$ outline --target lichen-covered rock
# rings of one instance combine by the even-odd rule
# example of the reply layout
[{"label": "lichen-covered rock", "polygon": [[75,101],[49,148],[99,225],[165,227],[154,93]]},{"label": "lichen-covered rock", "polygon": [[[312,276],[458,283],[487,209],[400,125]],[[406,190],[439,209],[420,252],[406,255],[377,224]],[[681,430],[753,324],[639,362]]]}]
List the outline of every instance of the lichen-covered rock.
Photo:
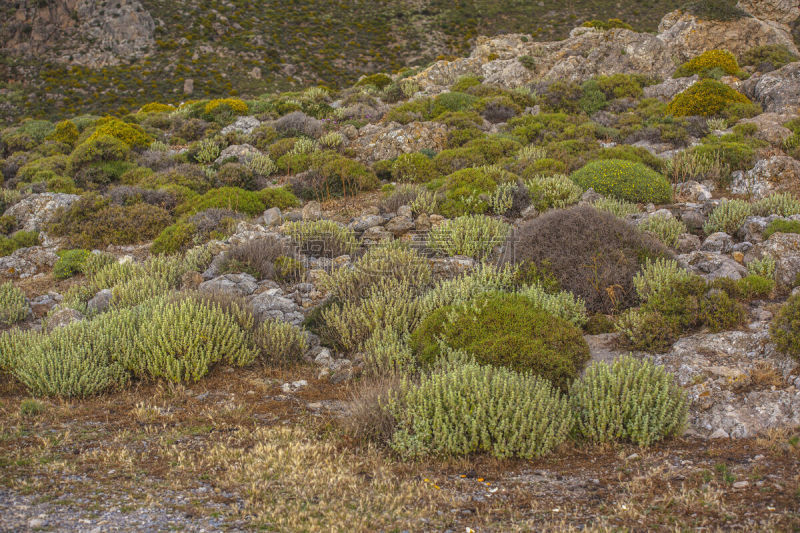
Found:
[{"label": "lichen-covered rock", "polygon": [[248,144],[243,144],[241,145],[233,145],[229,146],[223,150],[215,161],[215,163],[220,164],[225,161],[234,158],[240,163],[244,164],[254,156],[261,153],[256,148]]},{"label": "lichen-covered rock", "polygon": [[247,296],[253,293],[258,287],[257,281],[252,275],[244,273],[238,273],[236,274],[226,274],[204,282],[199,285],[198,290],[211,292],[215,291],[231,293],[241,296]]},{"label": "lichen-covered rock", "polygon": [[402,154],[417,152],[424,149],[439,151],[444,150],[447,133],[447,128],[442,124],[434,122],[414,122],[404,125],[394,122],[382,124],[369,124],[361,128],[358,132],[358,136],[350,143],[350,147],[355,150],[358,159],[365,162],[374,162],[380,160],[394,158]]},{"label": "lichen-covered rock", "polygon": [[41,193],[27,196],[7,209],[4,214],[14,216],[20,229],[27,231],[41,231],[52,219],[56,211],[60,208],[67,208],[79,198],[79,195],[60,193]]},{"label": "lichen-covered rock", "polygon": [[709,280],[713,280],[719,278],[729,278],[735,280],[741,279],[747,275],[747,271],[745,267],[729,257],[720,253],[709,251],[697,250],[689,253],[679,255],[675,258],[681,266]]},{"label": "lichen-covered rock", "polygon": [[280,288],[270,288],[254,295],[249,299],[255,314],[260,320],[274,319],[283,321],[298,325],[305,319],[301,308],[292,299],[288,298]]},{"label": "lichen-covered rock", "polygon": [[760,199],[776,192],[794,191],[800,183],[800,161],[788,156],[775,156],[759,160],[752,169],[745,171],[737,171],[732,174],[731,192],[735,194],[745,194],[750,195],[755,199]]},{"label": "lichen-covered rock", "polygon": [[737,6],[753,16],[764,21],[772,21],[787,25],[800,18],[800,4],[795,0],[739,0]]},{"label": "lichen-covered rock", "polygon": [[80,312],[74,309],[66,307],[67,308],[56,308],[46,317],[44,325],[47,330],[52,330],[56,328],[65,326],[74,322],[79,321],[84,319],[84,315]]},{"label": "lichen-covered rock", "polygon": [[222,136],[232,132],[239,132],[246,135],[251,133],[254,129],[260,125],[260,121],[256,118],[252,116],[242,116],[237,118],[235,122],[222,129]]},{"label": "lichen-covered rock", "polygon": [[58,259],[58,257],[53,249],[39,246],[15,250],[12,254],[0,258],[0,279],[27,278],[35,275],[52,268]]},{"label": "lichen-covered rock", "polygon": [[754,77],[740,84],[742,91],[753,100],[761,104],[766,112],[797,114],[800,110],[800,61],[788,64],[777,70]]},{"label": "lichen-covered rock", "polygon": [[646,98],[657,98],[663,101],[670,101],[678,94],[694,84],[699,80],[699,76],[695,74],[691,77],[669,78],[658,84],[645,87],[643,91]]},{"label": "lichen-covered rock", "polygon": [[783,125],[797,116],[790,114],[768,113],[762,113],[754,117],[739,121],[744,124],[751,123],[756,125],[758,129],[754,134],[755,138],[766,141],[772,145],[779,147],[786,139],[792,135],[791,131]]},{"label": "lichen-covered rock", "polygon": [[800,272],[800,234],[786,233],[775,233],[766,240],[756,245],[748,251],[744,259],[745,263],[749,263],[753,260],[762,258],[765,254],[773,257],[776,263],[775,272],[775,280],[778,289],[785,292],[791,291]]}]

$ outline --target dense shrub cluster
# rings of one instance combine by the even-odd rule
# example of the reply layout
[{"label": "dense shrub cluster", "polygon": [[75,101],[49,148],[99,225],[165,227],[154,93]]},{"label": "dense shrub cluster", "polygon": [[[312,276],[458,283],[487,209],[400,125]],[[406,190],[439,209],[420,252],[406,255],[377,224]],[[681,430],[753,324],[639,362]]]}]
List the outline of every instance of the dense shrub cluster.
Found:
[{"label": "dense shrub cluster", "polygon": [[726,85],[712,79],[705,79],[696,83],[676,96],[668,105],[667,111],[676,116],[712,116],[719,115],[736,104],[753,104],[747,97]]},{"label": "dense shrub cluster", "polygon": [[677,78],[690,76],[697,74],[703,77],[719,77],[714,74],[730,75],[735,76],[740,75],[740,69],[735,56],[726,50],[708,50],[680,66],[675,72],[673,77]]},{"label": "dense shrub cluster", "polygon": [[611,159],[591,162],[571,175],[572,179],[585,190],[592,187],[597,193],[632,202],[646,203],[651,202],[656,204],[669,202],[672,198],[672,189],[665,177],[643,164],[624,160]]}]

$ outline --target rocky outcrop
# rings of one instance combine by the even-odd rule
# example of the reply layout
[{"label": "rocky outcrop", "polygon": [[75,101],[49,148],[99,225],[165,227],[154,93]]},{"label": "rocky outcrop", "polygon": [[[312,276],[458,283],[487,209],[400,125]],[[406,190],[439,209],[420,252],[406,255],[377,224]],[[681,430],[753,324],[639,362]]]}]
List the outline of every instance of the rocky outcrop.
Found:
[{"label": "rocky outcrop", "polygon": [[1,23],[0,37],[4,38],[4,48],[8,53],[25,56],[40,56],[44,54],[61,61],[95,68],[113,65],[141,57],[148,53],[155,44],[154,36],[155,24],[150,14],[138,0],[118,0],[111,2],[100,0],[55,0],[47,2],[28,2],[18,7],[11,19]]},{"label": "rocky outcrop", "polygon": [[793,62],[779,69],[747,80],[740,85],[742,89],[751,99],[760,103],[767,112],[796,114],[800,113],[800,62]]},{"label": "rocky outcrop", "polygon": [[735,194],[749,195],[756,199],[760,199],[777,192],[795,191],[800,183],[800,161],[787,156],[774,156],[758,161],[753,168],[745,172],[741,171],[734,172],[732,176],[731,192]]},{"label": "rocky outcrop", "polygon": [[52,268],[58,259],[58,257],[53,249],[37,246],[18,249],[9,255],[0,257],[0,279],[9,278],[27,278]]},{"label": "rocky outcrop", "polygon": [[776,261],[775,274],[775,279],[778,290],[785,292],[791,291],[800,272],[800,234],[780,233],[774,233],[770,238],[763,242],[758,244],[748,251],[744,258],[746,263],[770,255]]},{"label": "rocky outcrop", "polygon": [[41,231],[51,221],[53,216],[59,208],[67,208],[79,198],[79,195],[60,193],[42,193],[27,196],[7,209],[4,214],[14,216],[20,229],[27,231]]},{"label": "rocky outcrop", "polygon": [[739,0],[737,6],[753,16],[764,21],[769,21],[789,25],[800,17],[800,4],[795,0]]},{"label": "rocky outcrop", "polygon": [[384,124],[369,124],[358,130],[358,135],[349,145],[356,153],[357,158],[362,161],[369,162],[393,158],[405,153],[417,152],[423,149],[438,151],[444,150],[447,133],[447,128],[442,124],[434,122],[414,122],[404,125],[394,122]]}]

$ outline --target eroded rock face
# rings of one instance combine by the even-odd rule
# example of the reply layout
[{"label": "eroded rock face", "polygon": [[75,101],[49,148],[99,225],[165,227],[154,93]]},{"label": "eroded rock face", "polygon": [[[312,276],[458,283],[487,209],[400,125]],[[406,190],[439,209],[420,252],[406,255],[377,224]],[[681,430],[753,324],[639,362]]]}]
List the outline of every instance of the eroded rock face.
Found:
[{"label": "eroded rock face", "polygon": [[776,260],[775,279],[778,290],[787,292],[791,291],[800,272],[800,234],[780,233],[774,233],[769,239],[758,244],[748,251],[744,259],[746,263],[761,258],[765,255],[771,255]]},{"label": "eroded rock face", "polygon": [[740,85],[742,89],[751,99],[760,103],[767,112],[795,114],[800,113],[800,62],[793,62],[779,69],[747,80]]},{"label": "eroded rock face", "polygon": [[800,17],[800,4],[795,0],[739,0],[737,6],[757,18],[766,21],[772,21],[788,25]]},{"label": "eroded rock face", "polygon": [[394,122],[386,124],[369,124],[360,129],[356,138],[350,143],[350,147],[354,149],[359,160],[366,162],[374,162],[380,160],[393,158],[405,153],[417,152],[423,149],[438,151],[444,150],[447,133],[447,129],[443,124],[432,122],[414,122],[404,125]]},{"label": "eroded rock face", "polygon": [[52,268],[58,259],[58,257],[53,249],[36,246],[34,247],[17,249],[11,254],[0,258],[0,279],[9,278],[27,278]]},{"label": "eroded rock face", "polygon": [[51,221],[53,216],[58,209],[62,207],[67,208],[79,198],[79,195],[60,193],[42,193],[40,194],[33,194],[21,200],[7,209],[4,214],[14,216],[20,228],[26,231],[41,231]]},{"label": "eroded rock face", "polygon": [[783,125],[797,116],[790,114],[768,113],[763,113],[754,117],[740,121],[740,123],[753,123],[759,128],[753,136],[769,143],[774,146],[781,146],[784,141],[793,134],[791,131]]},{"label": "eroded rock face", "polygon": [[753,168],[745,172],[740,171],[734,172],[730,191],[735,194],[743,194],[750,195],[755,199],[760,199],[777,192],[795,191],[800,183],[800,161],[787,156],[774,156],[758,161]]}]

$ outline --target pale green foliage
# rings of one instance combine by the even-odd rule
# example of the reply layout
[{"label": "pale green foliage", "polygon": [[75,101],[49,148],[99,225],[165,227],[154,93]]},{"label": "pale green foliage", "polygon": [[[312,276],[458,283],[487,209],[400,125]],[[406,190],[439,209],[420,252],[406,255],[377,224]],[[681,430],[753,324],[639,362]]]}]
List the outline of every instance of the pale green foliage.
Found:
[{"label": "pale green foliage", "polygon": [[591,365],[582,378],[574,383],[571,389],[571,399],[577,419],[576,430],[583,437],[593,442],[607,442],[617,440],[630,441],[642,447],[648,446],[656,441],[675,435],[680,435],[686,423],[687,411],[686,393],[676,384],[672,376],[648,360],[641,360],[631,357],[620,357],[611,365],[602,362]]},{"label": "pale green foliage", "polygon": [[557,174],[552,176],[537,176],[525,182],[527,188],[531,199],[532,204],[537,210],[542,211],[551,208],[561,209],[578,202],[582,196],[583,190],[567,176],[562,174]]},{"label": "pale green foliage", "polygon": [[523,162],[530,163],[547,157],[547,152],[545,148],[531,144],[531,145],[524,146],[516,153],[516,159]]},{"label": "pale green foliage", "polygon": [[185,253],[184,258],[185,264],[187,271],[204,271],[209,265],[215,255],[208,244],[204,244],[190,249]]},{"label": "pale green foliage", "polygon": [[717,206],[711,214],[703,229],[708,234],[716,232],[724,232],[730,234],[734,234],[742,225],[745,218],[751,214],[751,206],[748,202],[741,200],[724,200]]},{"label": "pale green foliage", "polygon": [[27,316],[29,309],[28,303],[24,293],[10,282],[0,284],[0,325],[8,325],[13,324],[22,320]]},{"label": "pale green foliage", "polygon": [[497,215],[501,215],[507,212],[513,205],[513,196],[517,186],[515,182],[505,182],[499,184],[490,194],[487,202],[490,210]]},{"label": "pale green foliage", "polygon": [[8,189],[0,188],[0,211],[3,211],[20,200],[22,197],[22,193],[14,189]]},{"label": "pale green foliage", "polygon": [[449,255],[464,255],[479,259],[487,257],[495,247],[503,243],[510,232],[510,226],[503,222],[484,215],[466,215],[444,222],[430,231],[428,237],[428,243],[431,248]]},{"label": "pale green foliage", "polygon": [[416,360],[408,344],[408,334],[404,332],[399,332],[391,328],[379,328],[364,342],[363,349],[365,366],[363,371],[369,376],[403,375],[412,371],[416,368]]},{"label": "pale green foliage", "polygon": [[170,148],[167,144],[163,142],[158,140],[154,140],[149,146],[149,150],[153,151],[164,152],[168,152]]},{"label": "pale green foliage", "polygon": [[498,458],[516,457],[535,458],[547,454],[565,441],[574,423],[568,401],[544,379],[511,371],[503,368],[466,363],[422,376],[418,384],[405,382],[397,398],[393,398],[388,407],[397,421],[397,428],[392,438],[391,447],[405,457],[464,455],[476,452],[487,452]]},{"label": "pale green foliage", "polygon": [[204,139],[199,142],[198,149],[195,158],[200,164],[208,164],[214,162],[219,156],[221,152],[219,144],[214,139]]},{"label": "pale green foliage", "polygon": [[135,306],[165,294],[169,291],[170,286],[164,279],[149,275],[143,275],[122,282],[114,286],[112,290],[112,294],[111,305],[116,308],[130,307]]},{"label": "pale green foliage", "polygon": [[319,86],[307,88],[303,93],[303,98],[309,100],[317,102],[321,102],[325,100],[329,94],[329,90],[327,88]]},{"label": "pale green foliage", "polygon": [[303,137],[297,140],[294,145],[290,153],[296,155],[305,154],[309,154],[315,151],[316,147],[315,142],[311,139]]},{"label": "pale green foliage", "polygon": [[481,264],[472,271],[455,278],[441,281],[421,297],[420,302],[422,314],[426,316],[441,307],[460,304],[468,301],[483,293],[508,290],[513,286],[516,272],[515,268],[507,264],[502,269],[490,264]]},{"label": "pale green foliage", "polygon": [[691,274],[680,266],[675,260],[664,258],[658,258],[654,260],[646,259],[645,264],[640,271],[633,277],[633,284],[639,297],[642,301],[646,301],[650,296],[665,287],[680,281],[685,281],[689,279]]},{"label": "pale green foliage", "polygon": [[702,181],[708,178],[716,178],[730,175],[730,168],[723,159],[720,150],[710,154],[686,150],[679,152],[672,158],[664,161],[664,174],[673,183],[684,183],[691,180],[698,181]]},{"label": "pale green foliage", "polygon": [[329,132],[318,139],[319,145],[325,149],[333,150],[337,150],[341,147],[344,142],[344,138],[342,134],[337,132]]},{"label": "pale green foliage", "polygon": [[261,351],[261,357],[270,362],[279,362],[296,361],[300,359],[308,348],[308,339],[305,333],[298,327],[290,323],[272,319],[268,319],[257,327],[254,336],[256,347]]},{"label": "pale green foliage", "polygon": [[82,270],[85,275],[90,276],[94,275],[97,272],[108,265],[116,262],[115,257],[111,254],[104,252],[92,252],[87,257],[83,265]]},{"label": "pale green foliage", "polygon": [[778,215],[786,217],[800,213],[800,201],[792,194],[787,192],[785,193],[775,193],[758,201],[752,205],[752,214],[759,216]]},{"label": "pale green foliage", "polygon": [[359,246],[353,231],[332,220],[317,220],[315,221],[305,221],[289,222],[284,225],[284,231],[302,246],[313,246],[320,245],[324,248],[323,252],[330,252],[335,256],[345,254],[352,254]]},{"label": "pale green foliage", "polygon": [[342,304],[334,304],[322,311],[322,318],[327,329],[327,335],[346,351],[359,350],[375,331],[382,328],[394,330],[401,333],[410,332],[422,317],[419,303],[414,289],[407,281],[387,278],[374,283],[365,290],[361,299],[346,301]]},{"label": "pale green foliage", "polygon": [[417,187],[418,192],[415,198],[409,202],[409,206],[414,214],[418,215],[423,213],[426,214],[434,214],[438,205],[438,201],[435,192],[429,191],[423,187]]},{"label": "pale green foliage", "polygon": [[607,212],[618,218],[625,218],[629,215],[635,214],[639,212],[639,207],[635,204],[627,201],[609,197],[605,197],[596,201],[592,205],[596,210]]},{"label": "pale green foliage", "polygon": [[723,118],[711,118],[707,119],[706,123],[709,130],[714,131],[721,131],[727,129],[727,121]]},{"label": "pale green foliage", "polygon": [[272,174],[277,170],[277,166],[270,157],[269,155],[258,153],[249,158],[246,163],[246,166],[256,174],[266,177]]},{"label": "pale green foliage", "polygon": [[774,277],[776,266],[776,259],[771,255],[768,254],[759,259],[756,259],[747,264],[748,274],[761,276],[767,279],[774,279]]},{"label": "pale green foliage", "polygon": [[519,293],[532,301],[535,306],[555,316],[563,319],[578,327],[582,327],[588,319],[587,313],[584,301],[580,298],[567,291],[561,291],[557,293],[549,293],[539,284],[534,284],[520,290]]},{"label": "pale green foliage", "polygon": [[398,240],[370,247],[364,255],[354,262],[351,268],[340,268],[325,276],[320,281],[320,287],[329,292],[332,297],[339,301],[355,301],[362,297],[366,289],[383,279],[393,279],[407,283],[414,288],[415,292],[419,289],[427,287],[430,282],[432,275],[428,261],[413,249]]},{"label": "pale green foliage", "polygon": [[124,366],[138,376],[163,377],[174,382],[198,380],[206,374],[214,364],[223,361],[229,364],[241,366],[251,363],[257,354],[247,333],[241,329],[232,316],[226,313],[216,304],[204,304],[194,299],[189,298],[178,301],[162,300],[152,303],[152,309],[147,319],[142,321],[136,339],[136,349],[131,353],[127,353],[123,361]]},{"label": "pale green foliage", "polygon": [[655,215],[647,218],[637,227],[641,230],[652,233],[667,246],[674,247],[680,235],[688,231],[686,225],[675,217],[663,215]]}]

